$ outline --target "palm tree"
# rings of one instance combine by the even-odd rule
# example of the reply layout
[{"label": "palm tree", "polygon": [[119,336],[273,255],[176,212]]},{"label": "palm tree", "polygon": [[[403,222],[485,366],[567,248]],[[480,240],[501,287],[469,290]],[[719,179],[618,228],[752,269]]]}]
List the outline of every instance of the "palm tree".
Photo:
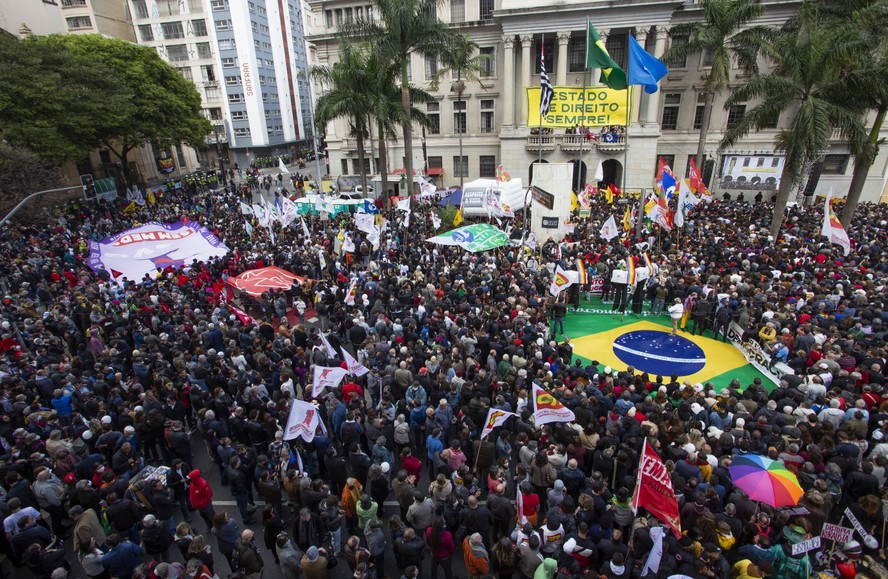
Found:
[{"label": "palm tree", "polygon": [[847,49],[846,67],[848,71],[845,77],[847,88],[838,98],[848,99],[866,112],[875,111],[875,117],[868,133],[860,142],[851,142],[851,149],[855,159],[853,175],[841,217],[842,224],[846,230],[850,228],[868,172],[875,161],[881,143],[880,134],[888,108],[888,40],[884,34],[883,25],[888,14],[888,0],[824,0],[823,5],[824,15],[835,32],[836,42]]},{"label": "palm tree", "polygon": [[400,81],[400,100],[404,116],[402,124],[405,153],[405,173],[412,190],[413,168],[413,119],[408,71],[411,56],[414,52],[424,57],[441,58],[446,52],[452,32],[437,16],[437,7],[442,0],[373,0],[375,13],[381,23],[360,20],[342,28],[347,34],[365,39],[374,44],[383,56],[398,66]]},{"label": "palm tree", "polygon": [[781,130],[775,139],[775,148],[784,152],[785,159],[770,229],[771,235],[776,238],[781,226],[790,192],[801,180],[808,165],[821,157],[825,153],[834,130],[854,142],[862,138],[864,131],[857,110],[837,101],[837,95],[843,95],[844,85],[841,75],[842,60],[836,47],[834,35],[818,23],[819,11],[812,2],[806,1],[801,6],[798,26],[782,30],[766,50],[774,66],[771,74],[756,74],[735,90],[726,103],[726,107],[755,100],[760,102],[727,130],[721,143],[722,148],[730,147],[750,132],[764,128],[785,112],[791,111],[792,117],[787,128]]},{"label": "palm tree", "polygon": [[[439,81],[446,72],[455,74],[456,80],[451,87],[451,91],[456,93],[460,111],[463,111],[462,104],[462,96],[465,89],[466,81],[478,82],[483,88],[483,83],[480,76],[484,71],[485,57],[478,55],[479,45],[473,41],[469,35],[458,34],[451,37],[446,51],[441,54],[442,67],[433,78],[431,84],[433,90],[437,89]],[[464,127],[458,127],[459,149],[460,161],[463,157],[463,139]],[[460,188],[462,189],[464,182],[463,172],[460,171]]]},{"label": "palm tree", "polygon": [[699,168],[703,165],[712,107],[716,96],[728,86],[733,60],[737,62],[745,74],[756,74],[758,70],[757,60],[763,46],[774,38],[776,30],[763,26],[747,26],[762,15],[765,7],[757,0],[701,0],[699,5],[703,12],[703,18],[694,22],[681,23],[671,28],[670,33],[673,38],[685,38],[686,42],[676,43],[664,53],[663,61],[682,60],[693,54],[711,54],[711,68],[703,84],[704,104],[695,163]]},{"label": "palm tree", "polygon": [[364,192],[368,191],[365,159],[364,140],[370,136],[370,101],[368,88],[371,83],[368,73],[368,55],[362,48],[343,42],[339,50],[339,61],[330,66],[313,66],[310,74],[328,89],[318,98],[315,110],[315,123],[318,131],[322,132],[329,122],[340,117],[347,117],[349,125],[349,135],[357,139],[361,184]]}]

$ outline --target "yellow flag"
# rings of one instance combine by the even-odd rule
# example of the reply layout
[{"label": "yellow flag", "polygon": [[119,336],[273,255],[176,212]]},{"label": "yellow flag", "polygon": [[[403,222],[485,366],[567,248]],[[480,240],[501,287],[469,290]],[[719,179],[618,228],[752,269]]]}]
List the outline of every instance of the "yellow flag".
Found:
[{"label": "yellow flag", "polygon": [[344,232],[341,230],[340,230],[337,236],[337,237],[341,242],[345,240]]},{"label": "yellow flag", "polygon": [[610,185],[608,185],[606,189],[606,199],[607,203],[612,205],[614,200],[613,190],[612,189]]},{"label": "yellow flag", "polygon": [[147,195],[147,199],[148,203],[152,205],[156,203],[156,199],[153,191],[149,190]]},{"label": "yellow flag", "polygon": [[463,218],[460,210],[458,209],[457,209],[453,222],[454,226],[459,226],[459,225],[463,220]]},{"label": "yellow flag", "polygon": [[570,211],[575,211],[578,207],[578,198],[576,193],[572,191],[571,204]]},{"label": "yellow flag", "polygon": [[631,210],[628,205],[624,214],[622,224],[625,231],[630,231],[632,227],[631,218]]},{"label": "yellow flag", "polygon": [[122,211],[125,213],[130,213],[135,211],[136,209],[136,205],[135,201],[131,201],[131,203]]},{"label": "yellow flag", "polygon": [[645,205],[644,210],[646,215],[650,215],[652,211],[652,210],[656,204],[656,202],[652,197]]}]

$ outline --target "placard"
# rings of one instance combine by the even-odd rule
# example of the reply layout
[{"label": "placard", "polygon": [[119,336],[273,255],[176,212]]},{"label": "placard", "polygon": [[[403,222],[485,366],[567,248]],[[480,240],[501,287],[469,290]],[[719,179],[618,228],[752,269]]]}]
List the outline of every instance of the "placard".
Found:
[{"label": "placard", "polygon": [[614,270],[612,273],[611,282],[614,283],[624,284],[628,284],[628,271],[624,270]]},{"label": "placard", "polygon": [[536,186],[532,186],[531,191],[532,199],[549,210],[553,210],[554,204],[554,195]]},{"label": "placard", "polygon": [[819,536],[792,545],[792,555],[794,556],[802,554],[815,549],[819,549],[821,545],[821,537]]},{"label": "placard", "polygon": [[638,267],[636,270],[636,284],[647,280],[650,276],[650,270],[646,267]]},{"label": "placard", "polygon": [[559,217],[549,217],[543,216],[542,218],[541,227],[549,229],[557,229],[559,222]]},{"label": "placard", "polygon": [[831,540],[840,543],[847,543],[852,539],[853,529],[844,527],[837,525],[825,523],[820,535],[822,540]]},{"label": "placard", "polygon": [[[624,90],[618,90],[600,87],[555,86],[548,113],[542,120],[542,127],[561,128],[572,128],[578,125],[588,127],[625,126],[630,116],[631,91],[636,90],[634,86]],[[526,88],[528,111],[527,127],[540,127],[540,85]]]}]

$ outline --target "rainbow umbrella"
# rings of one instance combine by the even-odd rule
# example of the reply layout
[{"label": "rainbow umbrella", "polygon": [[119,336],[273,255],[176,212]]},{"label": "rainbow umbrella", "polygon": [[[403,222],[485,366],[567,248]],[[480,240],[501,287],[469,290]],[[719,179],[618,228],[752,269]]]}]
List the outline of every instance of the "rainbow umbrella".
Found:
[{"label": "rainbow umbrella", "polygon": [[795,474],[789,471],[781,462],[758,455],[743,455],[734,457],[733,463],[728,469],[734,485],[744,491],[750,499],[762,502],[774,507],[791,506],[797,505],[798,501],[804,493]]}]

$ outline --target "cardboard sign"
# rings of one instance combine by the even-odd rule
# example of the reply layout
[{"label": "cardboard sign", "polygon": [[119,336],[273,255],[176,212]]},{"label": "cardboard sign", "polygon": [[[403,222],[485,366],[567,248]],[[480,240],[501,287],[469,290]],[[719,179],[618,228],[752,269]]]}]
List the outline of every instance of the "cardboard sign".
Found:
[{"label": "cardboard sign", "polygon": [[640,267],[636,269],[636,284],[647,280],[650,276],[650,270],[646,267]]},{"label": "cardboard sign", "polygon": [[628,271],[624,270],[613,270],[612,275],[611,282],[613,283],[628,284]]},{"label": "cardboard sign", "polygon": [[827,523],[824,525],[820,535],[822,540],[831,540],[840,543],[844,543],[848,542],[852,539],[853,529],[847,528]]},{"label": "cardboard sign", "polygon": [[792,554],[793,556],[802,554],[815,549],[819,549],[821,545],[821,537],[817,536],[805,541],[798,543],[792,545]]}]

